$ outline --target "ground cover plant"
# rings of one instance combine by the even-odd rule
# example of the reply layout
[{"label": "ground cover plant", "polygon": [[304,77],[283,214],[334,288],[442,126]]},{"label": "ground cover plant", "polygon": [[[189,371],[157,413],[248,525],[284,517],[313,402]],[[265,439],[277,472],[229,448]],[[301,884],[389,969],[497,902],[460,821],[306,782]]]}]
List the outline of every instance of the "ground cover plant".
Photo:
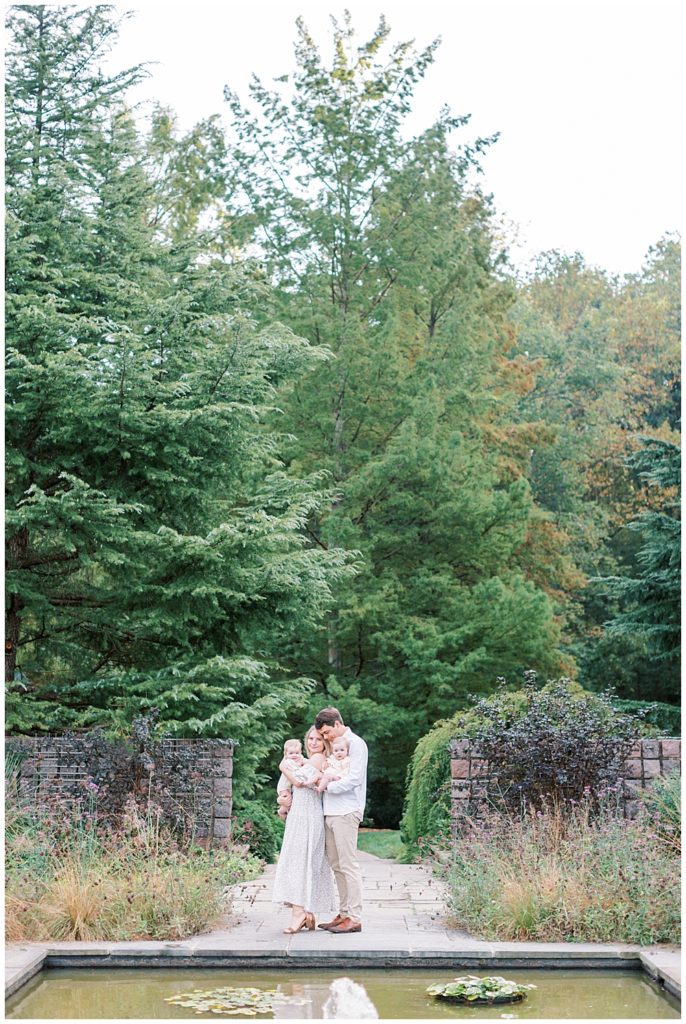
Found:
[{"label": "ground cover plant", "polygon": [[229,885],[257,875],[261,862],[242,846],[206,850],[190,837],[180,838],[161,823],[161,810],[150,803],[144,812],[131,800],[116,828],[100,823],[94,801],[84,814],[54,800],[50,808],[36,811],[9,800],[6,810],[6,936],[9,941],[174,939],[185,938],[215,925],[229,907]]},{"label": "ground cover plant", "polygon": [[476,937],[493,940],[633,942],[643,944],[680,941],[680,877],[678,856],[672,846],[657,839],[652,815],[643,813],[634,821],[620,817],[608,794],[600,810],[587,798],[565,805],[551,804],[543,810],[530,809],[526,814],[494,812],[481,820],[471,820],[452,848],[448,872],[453,920]]}]

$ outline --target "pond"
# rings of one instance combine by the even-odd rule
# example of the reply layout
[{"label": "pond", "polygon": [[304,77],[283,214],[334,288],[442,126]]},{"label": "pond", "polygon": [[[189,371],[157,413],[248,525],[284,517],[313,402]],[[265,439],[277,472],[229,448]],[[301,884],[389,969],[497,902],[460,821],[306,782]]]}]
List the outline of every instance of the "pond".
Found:
[{"label": "pond", "polygon": [[[165,998],[196,989],[207,990],[225,986],[279,989],[283,994],[300,998],[298,1004],[284,1004],[256,1019],[320,1018],[333,981],[346,975],[362,986],[382,1019],[491,1020],[514,1019],[680,1019],[679,1003],[663,991],[642,971],[532,970],[479,970],[481,976],[501,973],[509,979],[538,986],[522,1003],[489,1007],[468,1007],[443,1004],[428,997],[424,989],[432,982],[447,982],[456,975],[470,973],[465,969],[383,970],[290,970],[126,968],[45,969],[8,1001],[5,1018],[62,1019],[219,1019],[213,1012],[197,1014],[192,1010],[165,1002]],[[229,1019],[249,1019],[233,1015]]]}]

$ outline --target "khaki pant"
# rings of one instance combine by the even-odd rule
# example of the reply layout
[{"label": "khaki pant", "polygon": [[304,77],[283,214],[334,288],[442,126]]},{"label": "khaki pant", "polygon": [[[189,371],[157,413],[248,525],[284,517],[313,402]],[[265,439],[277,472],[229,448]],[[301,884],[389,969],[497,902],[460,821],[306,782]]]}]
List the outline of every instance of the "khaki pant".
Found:
[{"label": "khaki pant", "polygon": [[359,862],[357,856],[357,837],[361,816],[360,812],[351,812],[343,815],[326,815],[325,820],[325,845],[326,855],[334,874],[340,900],[339,914],[343,917],[349,917],[356,921],[360,921],[362,912],[362,883]]}]

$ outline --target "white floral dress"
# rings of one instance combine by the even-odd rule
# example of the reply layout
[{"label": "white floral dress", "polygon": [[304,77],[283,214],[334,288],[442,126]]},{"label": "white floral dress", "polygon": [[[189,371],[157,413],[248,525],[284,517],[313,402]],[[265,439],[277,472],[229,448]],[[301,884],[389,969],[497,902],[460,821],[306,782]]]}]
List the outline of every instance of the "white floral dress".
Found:
[{"label": "white floral dress", "polygon": [[338,905],[333,873],[325,855],[324,819],[321,794],[314,789],[303,787],[293,787],[292,803],[286,819],[284,837],[276,869],[272,902],[301,906],[308,912],[319,913],[335,910]]}]

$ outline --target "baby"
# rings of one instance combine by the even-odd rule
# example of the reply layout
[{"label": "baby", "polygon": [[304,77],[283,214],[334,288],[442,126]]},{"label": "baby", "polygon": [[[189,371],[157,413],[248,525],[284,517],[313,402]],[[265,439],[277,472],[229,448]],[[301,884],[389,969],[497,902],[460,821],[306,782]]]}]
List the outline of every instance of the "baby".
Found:
[{"label": "baby", "polygon": [[[321,780],[325,778],[331,781],[337,780],[342,778],[348,774],[350,769],[349,746],[348,741],[343,737],[339,737],[333,740],[332,747],[332,753],[326,758],[326,766],[321,776]],[[318,781],[317,789],[321,791],[321,787]]]},{"label": "baby", "polygon": [[[289,739],[284,744],[284,757],[281,765],[296,777],[300,782],[308,783],[319,777],[319,773],[310,765],[306,761],[302,753],[302,743],[296,739]],[[290,801],[292,785],[282,772],[277,785],[277,813],[282,819],[286,818]]]}]

